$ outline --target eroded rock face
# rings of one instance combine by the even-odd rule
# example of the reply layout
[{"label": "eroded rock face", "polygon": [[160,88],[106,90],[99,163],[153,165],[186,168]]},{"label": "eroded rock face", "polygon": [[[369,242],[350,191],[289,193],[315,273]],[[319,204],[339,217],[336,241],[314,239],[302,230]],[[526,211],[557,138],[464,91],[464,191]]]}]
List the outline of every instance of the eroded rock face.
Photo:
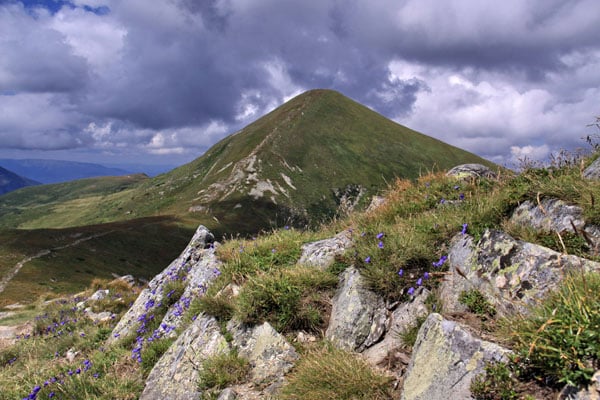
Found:
[{"label": "eroded rock face", "polygon": [[493,361],[506,361],[505,356],[510,352],[499,345],[476,338],[457,322],[445,320],[438,313],[431,313],[420,329],[413,350],[413,354],[405,378],[402,396],[402,400],[430,400],[471,399],[470,385],[473,378],[483,372],[486,362]]},{"label": "eroded rock face", "polygon": [[168,399],[173,400],[195,399],[200,397],[198,370],[201,366],[203,361],[210,357],[229,351],[229,346],[221,332],[217,321],[212,317],[200,315],[177,339],[155,365],[147,378],[144,390],[140,398],[142,400]]},{"label": "eroded rock face", "polygon": [[347,350],[354,350],[360,352],[379,341],[385,332],[387,313],[383,299],[367,288],[364,280],[356,268],[350,267],[341,275],[340,284],[333,300],[332,311],[328,328],[326,332],[326,337],[340,348]]},{"label": "eroded rock face", "polygon": [[527,312],[527,308],[551,291],[555,290],[566,272],[575,270],[600,271],[600,264],[580,257],[565,255],[535,244],[516,240],[504,232],[492,230],[487,230],[477,245],[469,235],[458,235],[453,239],[448,257],[451,273],[442,283],[440,295],[446,311],[465,311],[465,307],[457,301],[461,292],[473,289],[479,290],[494,306],[499,313],[505,315],[516,311]]},{"label": "eroded rock face", "polygon": [[259,386],[266,386],[275,382],[283,377],[293,366],[299,357],[292,345],[267,322],[253,327],[246,326],[236,321],[230,321],[227,326],[228,331],[233,335],[233,339],[232,343],[238,350],[239,356],[248,359],[251,367],[250,376],[250,380],[255,384]]},{"label": "eroded rock face", "polygon": [[596,180],[600,179],[600,158],[598,158],[587,168],[585,169],[583,173],[583,177],[589,179],[594,179]]},{"label": "eroded rock face", "polygon": [[299,262],[297,263],[316,267],[320,269],[324,269],[333,264],[336,256],[344,253],[348,248],[352,247],[353,243],[350,231],[344,231],[334,236],[334,237],[306,244],[302,246],[302,253]]},{"label": "eroded rock face", "polygon": [[479,178],[484,178],[493,179],[498,176],[490,169],[482,164],[475,164],[465,164],[459,165],[449,170],[447,173],[448,176],[452,176],[461,179],[467,180]]},{"label": "eroded rock face", "polygon": [[428,311],[425,302],[430,293],[427,289],[421,288],[419,292],[408,302],[402,303],[392,312],[386,329],[387,333],[382,341],[365,350],[362,354],[371,365],[378,365],[388,358],[393,351],[403,345],[399,335],[415,324],[418,318],[427,315]]},{"label": "eroded rock face", "polygon": [[[219,266],[210,264],[216,261],[214,254],[214,249],[206,248],[214,242],[214,238],[207,228],[200,225],[190,242],[178,258],[173,261],[167,268],[153,278],[146,289],[142,291],[132,306],[122,318],[114,329],[112,334],[108,341],[110,343],[131,334],[139,324],[140,319],[160,303],[164,297],[163,288],[171,281],[185,277],[187,284],[186,293],[191,294],[194,290],[198,291],[202,281],[205,289],[217,275],[214,270]],[[178,320],[169,316],[169,322],[175,323],[169,330],[177,326]],[[172,314],[176,311],[168,311]]]}]

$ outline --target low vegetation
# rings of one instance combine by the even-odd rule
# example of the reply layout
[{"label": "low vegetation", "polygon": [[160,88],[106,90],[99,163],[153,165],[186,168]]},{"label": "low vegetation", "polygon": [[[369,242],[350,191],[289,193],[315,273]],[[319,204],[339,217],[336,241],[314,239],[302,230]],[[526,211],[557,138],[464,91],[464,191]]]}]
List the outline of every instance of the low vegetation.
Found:
[{"label": "low vegetation", "polygon": [[284,387],[281,399],[286,400],[317,400],[328,399],[351,400],[378,400],[391,399],[390,384],[393,378],[374,371],[367,363],[356,355],[336,348],[326,343],[319,348],[311,350],[301,358],[294,370],[288,377],[288,384]]},{"label": "low vegetation", "polygon": [[[251,324],[268,321],[280,331],[290,335],[297,330],[309,331],[317,337],[317,344],[299,347],[302,357],[289,376],[282,394],[282,399],[394,399],[391,378],[375,371],[353,354],[336,349],[323,341],[322,333],[329,317],[329,301],[338,282],[337,274],[352,265],[360,269],[372,289],[384,296],[388,304],[409,299],[420,286],[434,291],[446,272],[448,249],[453,236],[468,234],[478,240],[487,229],[502,229],[516,237],[549,246],[553,235],[541,235],[506,223],[512,211],[525,200],[537,201],[550,196],[581,206],[589,223],[600,224],[600,210],[595,203],[600,197],[600,182],[583,181],[580,168],[590,160],[565,158],[549,169],[526,168],[518,175],[503,170],[497,180],[459,181],[438,173],[425,174],[415,180],[396,180],[388,190],[386,203],[375,211],[352,214],[315,231],[286,228],[252,238],[231,238],[218,247],[217,254],[223,262],[218,277],[204,295],[191,301],[185,319],[188,323],[201,312],[216,316],[222,326],[233,316]],[[127,301],[112,306],[107,299],[101,306],[115,313],[115,320],[95,324],[79,315],[73,300],[38,307],[40,316],[31,335],[0,351],[0,398],[23,398],[36,391],[38,398],[48,398],[53,391],[58,398],[114,399],[137,398],[141,392],[144,378],[168,345],[169,340],[148,341],[169,304],[181,296],[182,288],[174,281],[169,289],[173,298],[164,298],[161,306],[150,305],[143,332],[122,340],[118,346],[103,348],[103,343]],[[516,356],[512,363],[487,366],[486,374],[475,381],[473,390],[480,399],[502,399],[525,398],[524,383],[531,382],[554,389],[565,383],[582,384],[599,368],[600,348],[600,280],[597,274],[569,275],[558,292],[551,295],[527,316],[517,316],[503,323],[481,293],[469,290],[461,294],[461,300],[477,318],[495,321],[487,336],[509,339]],[[356,246],[324,272],[297,265],[303,244],[330,236],[342,230],[350,231]],[[206,375],[198,382],[208,391],[242,381],[247,367],[236,352],[215,359],[205,366]],[[553,244],[559,251],[597,259],[583,243],[580,235],[564,236]],[[442,312],[443,306],[432,297],[429,311]],[[413,343],[419,324],[405,338],[406,345]],[[67,319],[59,334],[48,327]],[[79,352],[71,362],[64,356],[72,347]]]}]

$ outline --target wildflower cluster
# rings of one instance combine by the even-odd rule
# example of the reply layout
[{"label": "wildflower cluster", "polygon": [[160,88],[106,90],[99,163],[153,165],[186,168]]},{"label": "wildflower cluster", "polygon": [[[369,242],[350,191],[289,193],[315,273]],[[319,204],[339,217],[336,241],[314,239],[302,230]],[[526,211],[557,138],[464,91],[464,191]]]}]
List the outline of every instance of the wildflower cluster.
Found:
[{"label": "wildflower cluster", "polygon": [[[66,384],[68,379],[72,379],[81,375],[88,373],[92,368],[93,364],[89,359],[85,359],[80,367],[69,369],[65,372],[52,377],[46,380],[40,385],[35,385],[25,398],[24,396],[21,400],[36,400],[41,398],[42,393],[45,398],[54,398],[57,396],[57,392]],[[93,373],[92,376],[95,380],[101,376],[97,373]]]}]

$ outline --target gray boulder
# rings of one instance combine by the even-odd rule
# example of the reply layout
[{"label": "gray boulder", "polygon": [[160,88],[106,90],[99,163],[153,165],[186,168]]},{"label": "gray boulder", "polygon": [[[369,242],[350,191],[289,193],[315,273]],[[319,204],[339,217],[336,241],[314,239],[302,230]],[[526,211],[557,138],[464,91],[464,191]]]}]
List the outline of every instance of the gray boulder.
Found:
[{"label": "gray boulder", "polygon": [[464,164],[456,166],[447,172],[447,176],[451,176],[460,179],[464,180],[468,180],[482,178],[494,179],[498,176],[491,169],[481,164],[472,163],[474,164]]},{"label": "gray boulder", "polygon": [[337,255],[342,255],[348,248],[352,247],[353,243],[350,231],[342,231],[334,237],[310,243],[304,244],[302,247],[302,253],[298,263],[305,265],[314,266],[320,269],[324,269],[333,264]]},{"label": "gray boulder", "polygon": [[537,205],[530,201],[526,201],[519,206],[513,213],[511,217],[510,222],[517,225],[525,225],[530,226],[534,229],[549,232],[557,232],[561,233],[566,232],[584,235],[588,242],[592,251],[596,251],[600,243],[600,230],[597,226],[587,225],[583,215],[583,211],[581,207],[574,205],[570,205],[561,200],[557,199],[545,198]]},{"label": "gray boulder", "polygon": [[167,337],[175,337],[176,333],[174,328],[178,328],[181,324],[183,315],[188,307],[192,299],[203,295],[212,281],[220,275],[220,267],[222,263],[219,261],[214,253],[214,249],[201,250],[201,256],[196,263],[192,264],[187,273],[186,280],[186,287],[180,299],[173,305],[169,309],[164,317],[160,326],[161,334]]},{"label": "gray boulder", "polygon": [[206,359],[229,351],[229,345],[221,333],[219,325],[214,318],[201,315],[188,327],[170,347],[154,366],[147,379],[140,400],[167,399],[171,400],[196,399],[200,396],[198,371]]},{"label": "gray boulder", "polygon": [[598,158],[589,166],[585,169],[583,173],[583,177],[587,179],[593,179],[597,180],[600,179],[600,158]]},{"label": "gray boulder", "polygon": [[483,372],[486,363],[492,361],[504,361],[509,351],[499,345],[476,338],[457,322],[445,320],[438,313],[431,313],[420,329],[413,350],[413,354],[405,377],[402,396],[402,400],[436,400],[459,399],[471,399],[470,386],[472,379]]},{"label": "gray boulder", "polygon": [[[109,338],[108,343],[116,341],[134,332],[139,325],[139,321],[161,303],[163,296],[167,295],[163,290],[169,282],[185,278],[188,284],[192,281],[194,285],[199,285],[199,280],[211,277],[204,282],[205,287],[210,284],[210,280],[216,277],[212,267],[202,260],[214,260],[214,249],[206,248],[214,242],[214,237],[205,226],[200,225],[188,245],[180,255],[164,270],[153,278],[145,289],[140,294],[132,306],[120,320]],[[193,276],[198,273],[199,279]]]},{"label": "gray boulder", "polygon": [[500,231],[487,230],[480,241],[476,245],[471,236],[459,234],[453,238],[448,256],[450,273],[441,285],[440,296],[446,312],[465,311],[465,307],[457,300],[461,292],[476,289],[482,293],[500,314],[506,315],[516,311],[527,312],[527,307],[535,304],[548,293],[556,289],[566,272],[575,270],[600,271],[600,264],[580,257],[565,255],[544,247],[530,243],[516,240],[509,235]]},{"label": "gray boulder", "polygon": [[339,286],[333,300],[332,310],[329,325],[325,336],[340,348],[348,350],[361,352],[366,348],[378,342],[384,335],[386,326],[387,312],[383,299],[367,288],[364,280],[356,268],[350,266],[341,276]]},{"label": "gray boulder", "polygon": [[239,356],[248,359],[250,364],[250,379],[255,385],[262,386],[267,386],[276,382],[284,376],[292,368],[299,357],[295,350],[282,335],[275,331],[268,322],[252,327],[244,325],[237,321],[233,320],[228,323],[227,328],[233,337],[232,343],[238,350]]}]

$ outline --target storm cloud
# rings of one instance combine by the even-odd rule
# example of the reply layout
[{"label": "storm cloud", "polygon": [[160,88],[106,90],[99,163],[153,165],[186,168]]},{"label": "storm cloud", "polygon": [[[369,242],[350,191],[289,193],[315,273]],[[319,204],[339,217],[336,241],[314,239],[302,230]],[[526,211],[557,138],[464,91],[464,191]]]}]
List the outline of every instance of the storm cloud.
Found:
[{"label": "storm cloud", "polygon": [[509,163],[523,157],[543,159],[554,151],[582,146],[587,124],[599,113],[600,71],[600,5],[594,0],[508,0],[499,5],[475,0],[436,1],[432,0],[317,1],[245,0],[128,0],[0,1],[0,149],[5,157],[11,150],[30,151],[40,157],[58,149],[98,153],[98,158],[155,156],[183,162],[199,156],[206,148],[304,90],[315,88],[332,88],[407,126],[500,163]]}]

